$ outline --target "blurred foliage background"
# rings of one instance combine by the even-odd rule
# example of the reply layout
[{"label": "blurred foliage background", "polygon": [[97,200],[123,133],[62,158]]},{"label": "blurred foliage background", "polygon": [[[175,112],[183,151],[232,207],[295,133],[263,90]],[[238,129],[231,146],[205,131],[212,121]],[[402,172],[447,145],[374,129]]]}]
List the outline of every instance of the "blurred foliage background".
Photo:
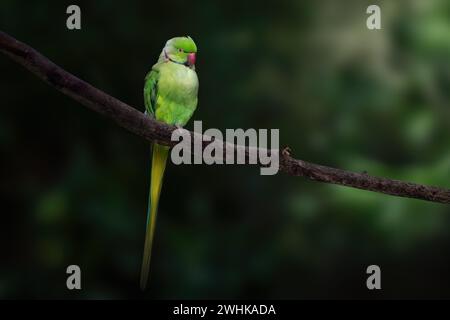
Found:
[{"label": "blurred foliage background", "polygon": [[[450,207],[307,181],[283,175],[261,176],[255,166],[168,166],[161,199],[149,289],[141,294],[138,284],[144,238],[150,162],[149,144],[93,113],[49,87],[2,55],[0,59],[0,147],[1,153],[0,298],[173,298],[450,298]],[[192,119],[203,121],[203,128],[280,128],[282,146],[289,145],[296,157],[326,165],[449,188],[450,145],[450,2],[443,0],[365,1],[273,1],[267,5],[259,1],[103,1],[0,1],[0,29],[36,48],[62,67],[116,97],[143,110],[143,77],[155,62],[166,40],[174,36],[191,35],[199,47],[197,70],[200,79],[199,108]],[[370,293],[365,287],[367,265],[378,264],[382,271],[382,291]],[[66,266],[77,263],[82,269],[82,290],[75,292],[66,290]],[[72,3],[82,6],[82,31],[66,30],[66,7]],[[366,27],[366,7],[378,3],[382,9],[382,31],[369,31]]]}]

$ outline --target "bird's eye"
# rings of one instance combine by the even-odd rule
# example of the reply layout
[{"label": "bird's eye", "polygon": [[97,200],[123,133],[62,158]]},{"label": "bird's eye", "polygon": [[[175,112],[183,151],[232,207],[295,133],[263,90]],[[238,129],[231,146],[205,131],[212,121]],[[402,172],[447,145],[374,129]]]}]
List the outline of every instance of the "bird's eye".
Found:
[{"label": "bird's eye", "polygon": [[180,52],[184,52],[184,50],[180,48],[177,50]]}]

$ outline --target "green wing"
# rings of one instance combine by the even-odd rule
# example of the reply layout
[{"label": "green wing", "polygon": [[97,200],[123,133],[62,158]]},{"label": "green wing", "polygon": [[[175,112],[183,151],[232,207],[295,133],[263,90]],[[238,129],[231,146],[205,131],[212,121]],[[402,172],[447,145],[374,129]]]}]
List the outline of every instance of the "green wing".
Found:
[{"label": "green wing", "polygon": [[159,72],[158,67],[159,66],[155,65],[150,72],[146,75],[145,79],[144,92],[144,101],[147,115],[148,114],[154,115],[155,113],[157,93],[157,87],[159,76]]}]

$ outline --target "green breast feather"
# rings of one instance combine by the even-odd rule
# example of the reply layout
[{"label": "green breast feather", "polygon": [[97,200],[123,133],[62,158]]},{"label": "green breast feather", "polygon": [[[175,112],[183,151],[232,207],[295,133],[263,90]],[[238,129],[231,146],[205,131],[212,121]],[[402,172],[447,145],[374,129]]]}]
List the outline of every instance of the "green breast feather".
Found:
[{"label": "green breast feather", "polygon": [[195,71],[183,65],[168,61],[155,64],[145,80],[144,95],[147,113],[153,114],[157,120],[173,125],[184,126],[188,121],[197,107],[198,79]]}]

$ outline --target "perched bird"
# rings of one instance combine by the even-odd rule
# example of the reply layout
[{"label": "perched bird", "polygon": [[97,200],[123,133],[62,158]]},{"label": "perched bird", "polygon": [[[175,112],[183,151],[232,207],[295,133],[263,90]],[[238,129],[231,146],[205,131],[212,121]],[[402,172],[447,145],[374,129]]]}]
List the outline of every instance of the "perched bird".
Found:
[{"label": "perched bird", "polygon": [[[185,125],[191,117],[197,106],[198,80],[195,70],[195,65],[197,48],[195,42],[189,37],[176,37],[167,41],[159,57],[158,61],[152,68],[145,78],[144,93],[144,100],[147,115],[152,116],[157,120],[180,127]],[[148,279],[151,255],[158,205],[164,172],[169,151],[169,147],[153,143],[153,149],[149,198],[144,249],[140,283],[141,289],[145,289]]]}]

